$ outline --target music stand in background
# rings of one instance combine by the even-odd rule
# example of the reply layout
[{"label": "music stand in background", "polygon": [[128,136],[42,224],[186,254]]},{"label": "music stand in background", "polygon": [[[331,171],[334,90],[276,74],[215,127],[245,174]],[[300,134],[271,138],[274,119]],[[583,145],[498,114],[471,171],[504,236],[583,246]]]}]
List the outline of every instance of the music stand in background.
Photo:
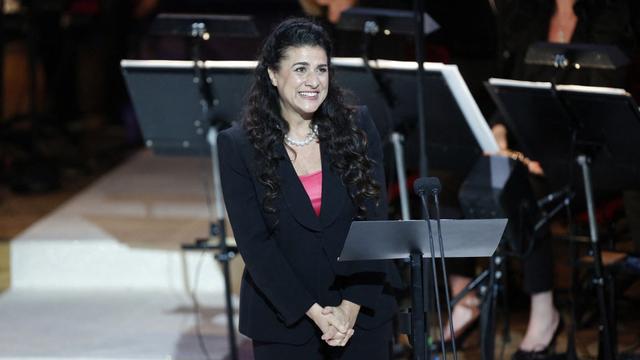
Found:
[{"label": "music stand in background", "polygon": [[[427,117],[426,126],[427,152],[429,156],[429,170],[444,170],[452,172],[463,177],[468,173],[477,157],[482,153],[496,153],[499,149],[491,131],[456,66],[437,63],[424,63],[425,74],[425,85],[431,90],[426,94],[425,103],[430,110]],[[370,60],[368,64],[374,71],[378,72],[395,99],[390,111],[396,127],[402,124],[415,124],[417,119],[415,114],[416,102],[415,93],[417,86],[415,74],[418,65],[414,62],[381,60]],[[361,58],[336,58],[331,61],[335,68],[336,79],[342,86],[352,91],[361,103],[368,105],[379,129],[385,125],[384,112],[384,102],[380,101],[380,93],[370,91],[375,83],[368,74]]]},{"label": "music stand in background", "polygon": [[[415,32],[415,26],[413,22],[414,14],[412,11],[365,7],[352,7],[341,14],[340,19],[336,26],[338,29],[362,32],[366,34],[374,35],[381,33],[387,36],[393,34],[413,35]],[[423,13],[424,25],[423,33],[427,35],[439,29],[439,25],[429,14]]]},{"label": "music stand in background", "polygon": [[[183,249],[215,250],[215,257],[222,265],[225,284],[225,296],[230,354],[232,360],[238,359],[231,293],[229,261],[236,255],[237,247],[226,244],[225,214],[220,183],[217,146],[216,140],[219,128],[239,116],[241,94],[245,94],[246,84],[253,68],[248,68],[235,64],[229,67],[230,72],[240,71],[245,81],[228,82],[220,72],[217,78],[209,71],[202,55],[202,45],[214,37],[254,37],[259,35],[251,16],[176,14],[159,14],[151,26],[151,34],[175,35],[191,42],[191,61],[150,63],[122,60],[122,66],[124,75],[145,139],[145,143],[157,153],[170,153],[210,154],[212,162],[212,182],[217,221],[210,224],[209,239],[199,240],[192,244],[183,244]],[[218,241],[215,245],[207,241],[218,237]]]},{"label": "music stand in background", "polygon": [[[423,64],[425,60],[424,51],[424,35],[436,30],[440,27],[428,14],[424,13],[422,1],[413,0],[414,12],[396,10],[390,11],[385,9],[367,8],[351,8],[343,13],[337,27],[341,29],[349,30],[362,31],[364,36],[363,48],[366,60],[371,37],[379,33],[382,27],[382,34],[389,35],[394,32],[402,34],[413,34],[415,39],[416,68],[414,74],[417,80],[417,90],[413,95],[416,99],[416,108],[418,112],[419,142],[419,162],[420,176],[427,177],[427,164],[425,130],[425,114],[424,71]],[[379,88],[384,91],[385,87]]]},{"label": "music stand in background", "polygon": [[[210,156],[210,145],[207,138],[209,124],[202,121],[202,108],[199,90],[194,84],[193,62],[189,61],[145,60],[122,60],[120,65],[139,121],[146,146],[159,155]],[[241,109],[244,105],[244,97],[250,85],[255,67],[255,61],[207,61],[202,64],[208,75],[207,85],[212,93],[216,94],[211,111],[207,115],[212,122],[221,126],[226,126],[239,118]]]},{"label": "music stand in background", "polygon": [[[411,264],[411,284],[412,302],[411,325],[410,332],[413,351],[413,359],[421,360],[426,358],[425,318],[423,290],[424,279],[423,264],[423,258],[439,257],[476,257],[491,256],[495,251],[507,223],[507,219],[491,219],[487,220],[442,220],[441,238],[443,238],[444,256],[440,249],[433,247],[431,228],[439,228],[437,221],[429,220],[432,224],[429,228],[426,221],[422,220],[396,221],[359,221],[353,222],[338,260],[342,261],[407,259]],[[473,238],[473,242],[468,241]]]},{"label": "music stand in background", "polygon": [[550,182],[556,186],[570,181],[573,160],[578,162],[581,172],[581,180],[567,185],[583,187],[589,221],[590,243],[594,261],[594,283],[596,287],[600,315],[601,347],[599,353],[606,360],[615,359],[615,319],[611,317],[613,303],[607,304],[605,293],[606,280],[604,276],[595,210],[593,188],[620,189],[640,182],[640,167],[637,162],[640,153],[637,148],[640,138],[640,113],[632,97],[625,91],[620,89],[563,85],[554,86],[550,83],[537,83],[500,79],[489,79],[487,87],[518,141],[532,158],[540,161]]},{"label": "music stand in background", "polygon": [[199,38],[205,41],[209,40],[211,36],[238,37],[257,37],[259,34],[252,16],[248,15],[228,15],[206,14],[161,13],[156,16],[149,30],[151,35],[178,36],[190,38]]},{"label": "music stand in background", "polygon": [[562,69],[572,67],[577,70],[584,68],[607,70],[614,70],[628,64],[629,60],[619,48],[613,45],[579,43],[563,44],[544,42],[536,42],[528,48],[524,60],[526,64],[551,66]]},{"label": "music stand in background", "polygon": [[[391,109],[395,102],[395,97],[391,90],[383,79],[380,73],[369,66],[369,62],[371,50],[371,45],[375,40],[377,35],[388,36],[392,34],[412,35],[415,31],[415,25],[413,21],[413,12],[402,10],[354,7],[343,12],[337,25],[338,29],[362,33],[362,44],[361,55],[364,68],[372,81],[372,85],[376,90],[379,101],[375,103],[378,108],[380,104],[384,112],[378,114],[386,114],[384,128],[381,134],[383,141],[387,139],[387,132],[391,133],[388,139],[392,142],[395,158],[395,165],[399,189],[402,219],[407,221],[410,217],[409,212],[408,195],[406,183],[406,175],[402,143],[404,139],[402,135],[395,130]],[[440,28],[439,24],[424,12],[424,33],[428,35]],[[379,128],[383,128],[382,121],[378,120]],[[375,105],[371,103],[366,105]]]}]

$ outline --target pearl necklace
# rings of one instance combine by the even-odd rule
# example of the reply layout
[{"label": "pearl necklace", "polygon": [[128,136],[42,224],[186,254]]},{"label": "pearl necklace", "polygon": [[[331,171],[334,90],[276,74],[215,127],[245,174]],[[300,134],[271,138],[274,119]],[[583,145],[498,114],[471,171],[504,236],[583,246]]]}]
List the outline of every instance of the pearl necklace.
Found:
[{"label": "pearl necklace", "polygon": [[318,129],[317,125],[314,125],[309,132],[305,137],[303,140],[297,140],[292,138],[287,134],[284,135],[284,139],[286,143],[292,146],[296,146],[301,147],[305,146],[309,144],[313,141],[317,139],[318,135]]}]

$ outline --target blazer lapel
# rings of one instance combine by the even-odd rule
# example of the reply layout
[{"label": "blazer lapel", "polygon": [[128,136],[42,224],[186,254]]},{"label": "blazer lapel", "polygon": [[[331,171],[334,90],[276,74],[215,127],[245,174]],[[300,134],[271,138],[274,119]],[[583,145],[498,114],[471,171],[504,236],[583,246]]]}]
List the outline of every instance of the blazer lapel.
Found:
[{"label": "blazer lapel", "polygon": [[[281,193],[294,218],[302,225],[312,230],[319,231],[322,229],[319,218],[314,211],[308,195],[298,177],[293,166],[290,162],[283,145],[279,144],[276,148],[277,153],[281,155],[281,161],[278,167],[278,172],[281,182]],[[323,183],[322,208],[324,208],[324,192],[325,188],[324,179],[324,170],[323,172]]]},{"label": "blazer lapel", "polygon": [[322,143],[321,144],[322,178],[322,199],[320,215],[320,224],[324,227],[330,226],[340,214],[342,208],[345,202],[348,198],[348,194],[338,174],[335,173],[331,167],[329,157]]}]

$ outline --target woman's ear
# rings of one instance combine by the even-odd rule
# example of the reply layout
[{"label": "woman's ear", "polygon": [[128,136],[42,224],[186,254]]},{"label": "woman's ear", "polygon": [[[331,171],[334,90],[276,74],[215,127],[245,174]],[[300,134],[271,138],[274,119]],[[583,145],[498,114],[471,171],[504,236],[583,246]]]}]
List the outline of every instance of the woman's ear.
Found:
[{"label": "woman's ear", "polygon": [[273,86],[277,87],[277,80],[274,71],[270,68],[268,68],[267,71],[268,71],[268,75],[270,79]]}]

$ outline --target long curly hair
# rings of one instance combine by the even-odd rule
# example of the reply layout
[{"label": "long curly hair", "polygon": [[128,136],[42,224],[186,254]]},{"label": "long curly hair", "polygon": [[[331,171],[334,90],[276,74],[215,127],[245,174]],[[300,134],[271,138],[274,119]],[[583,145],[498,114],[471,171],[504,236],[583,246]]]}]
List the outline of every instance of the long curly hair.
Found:
[{"label": "long curly hair", "polygon": [[[281,60],[288,49],[293,47],[318,46],[324,49],[329,60],[332,46],[327,32],[319,25],[305,18],[291,18],[280,23],[266,39],[259,56],[254,80],[248,95],[248,103],[241,123],[255,149],[256,159],[255,174],[266,189],[262,204],[266,213],[276,213],[273,202],[279,196],[280,186],[276,171],[279,162],[282,158],[275,150],[276,144],[283,143],[284,136],[289,130],[288,123],[282,118],[277,88],[271,84],[268,74],[268,69],[278,71]],[[367,211],[365,201],[369,198],[379,202],[380,186],[372,177],[374,162],[367,157],[367,136],[355,123],[356,112],[354,107],[346,105],[344,99],[344,91],[335,83],[331,64],[329,64],[329,81],[327,97],[313,116],[312,123],[318,127],[318,140],[322,143],[331,159],[330,165],[340,177],[344,185],[348,188],[351,199],[357,210],[357,218],[365,218]]]}]

